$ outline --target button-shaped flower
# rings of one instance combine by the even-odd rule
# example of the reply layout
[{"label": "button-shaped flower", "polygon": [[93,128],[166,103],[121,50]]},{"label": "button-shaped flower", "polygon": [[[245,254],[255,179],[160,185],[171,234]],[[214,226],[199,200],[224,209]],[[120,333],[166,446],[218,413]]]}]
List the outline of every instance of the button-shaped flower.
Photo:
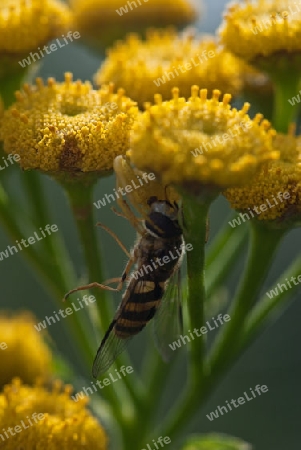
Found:
[{"label": "button-shaped flower", "polygon": [[0,55],[16,56],[17,57],[32,50],[36,50],[51,40],[55,38],[61,37],[62,33],[67,30],[71,23],[72,17],[69,9],[65,4],[57,0],[1,0],[0,11]]},{"label": "button-shaped flower", "polygon": [[[86,408],[87,398],[80,398],[76,401],[71,399],[72,387],[68,385],[64,386],[59,381],[54,384],[50,392],[44,386],[36,384],[33,388],[23,384],[16,378],[11,384],[6,386],[0,397],[0,426],[3,438],[1,442],[6,450],[20,449],[25,450],[41,449],[64,450],[77,450],[84,449],[107,450],[107,437],[102,427]],[[8,432],[10,427],[12,433]],[[19,431],[15,430],[17,426]]]},{"label": "button-shaped flower", "polygon": [[18,376],[22,378],[27,383],[32,384],[38,376],[46,379],[50,376],[51,370],[51,354],[49,349],[42,339],[42,335],[33,327],[37,322],[35,318],[29,313],[21,313],[15,316],[11,316],[0,314],[0,342],[2,346],[0,350],[1,356],[0,387],[6,383],[10,382],[13,377]]},{"label": "button-shaped flower", "polygon": [[280,54],[284,51],[287,55],[301,52],[301,8],[293,2],[289,0],[253,0],[240,3],[235,3],[228,7],[223,24],[220,29],[220,33],[223,43],[235,54],[251,61],[258,57],[262,56],[266,57],[276,53]]},{"label": "button-shaped flower", "polygon": [[193,22],[197,17],[197,12],[195,7],[190,0],[147,0],[134,0],[130,1],[120,0],[112,0],[109,2],[106,0],[71,0],[71,4],[75,19],[76,27],[81,33],[83,37],[89,44],[98,49],[103,49],[111,44],[118,39],[122,39],[128,33],[134,31],[144,34],[147,27],[165,27],[173,24],[176,27],[181,28]]},{"label": "button-shaped flower", "polygon": [[140,115],[133,128],[131,139],[130,159],[140,170],[153,170],[165,184],[172,183],[185,186],[196,186],[213,185],[220,189],[227,187],[247,184],[258,170],[266,161],[278,159],[280,153],[272,148],[272,138],[275,134],[267,120],[263,120],[262,115],[258,114],[252,121],[247,113],[250,105],[246,102],[240,111],[230,106],[231,94],[225,94],[220,102],[220,91],[214,89],[212,98],[208,100],[206,88],[199,91],[198,86],[193,86],[191,99],[179,98],[179,92],[176,87],[173,91],[173,100],[162,102],[160,95],[155,96],[156,104],[152,106],[148,105],[147,110]]},{"label": "button-shaped flower", "polygon": [[25,169],[39,169],[46,172],[106,172],[112,169],[114,159],[117,155],[125,154],[129,146],[129,134],[137,109],[134,102],[124,96],[124,92],[121,88],[117,93],[113,93],[113,85],[105,86],[98,90],[93,90],[90,82],[72,81],[72,75],[68,72],[65,76],[65,82],[59,83],[52,78],[48,79],[48,84],[44,85],[41,79],[37,79],[36,86],[25,85],[22,92],[16,92],[17,101],[4,114],[0,127],[0,137],[4,142],[4,149],[7,153],[20,154],[20,166]]},{"label": "button-shaped flower", "polygon": [[131,98],[138,102],[141,108],[146,101],[152,101],[156,93],[160,93],[163,100],[169,100],[171,90],[175,85],[179,88],[182,95],[186,97],[190,95],[191,86],[197,80],[198,84],[210,91],[218,86],[222,92],[228,92],[233,95],[237,95],[240,91],[242,84],[241,73],[242,63],[229,52],[218,46],[214,37],[198,37],[191,33],[180,35],[173,29],[166,30],[148,30],[146,40],[142,40],[135,34],[128,35],[125,41],[116,43],[112,48],[108,50],[108,55],[95,77],[96,84],[100,85],[109,81],[113,81],[117,87],[124,87]]},{"label": "button-shaped flower", "polygon": [[296,138],[292,132],[288,135],[278,134],[274,140],[273,147],[281,152],[281,160],[270,162],[264,166],[252,181],[247,185],[226,190],[224,194],[229,201],[232,207],[243,213],[247,213],[252,218],[262,221],[269,221],[277,227],[287,227],[293,225],[300,225],[301,221],[301,137]]}]

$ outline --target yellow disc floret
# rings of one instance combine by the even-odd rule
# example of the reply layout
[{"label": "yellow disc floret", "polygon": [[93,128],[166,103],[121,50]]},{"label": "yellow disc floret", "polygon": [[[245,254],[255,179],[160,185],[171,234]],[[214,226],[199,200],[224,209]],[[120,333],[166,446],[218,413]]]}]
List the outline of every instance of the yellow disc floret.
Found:
[{"label": "yellow disc floret", "polygon": [[106,434],[101,426],[86,408],[87,398],[71,399],[72,389],[70,385],[63,386],[60,381],[55,382],[50,392],[44,386],[36,384],[33,388],[23,384],[16,378],[11,384],[6,386],[0,397],[0,442],[6,450],[14,450],[18,449],[27,450],[40,449],[63,450],[77,450],[84,449],[107,450],[108,446]]},{"label": "yellow disc floret", "polygon": [[179,88],[182,95],[186,97],[190,95],[191,86],[197,81],[202,87],[211,91],[218,85],[223,92],[228,92],[234,95],[238,94],[242,86],[241,73],[241,63],[234,56],[217,45],[215,38],[211,37],[196,37],[192,33],[180,35],[173,29],[165,30],[148,30],[146,41],[141,40],[137,35],[133,34],[128,35],[125,41],[116,43],[108,52],[108,56],[95,76],[95,82],[99,85],[106,83],[110,80],[114,82],[117,87],[123,86],[129,95],[142,106],[144,102],[153,100],[154,95],[159,92],[164,100],[170,99],[170,90],[175,86]]},{"label": "yellow disc floret", "polygon": [[292,223],[300,223],[301,219],[301,139],[294,136],[290,133],[289,135],[278,134],[274,140],[273,147],[281,152],[281,160],[267,163],[250,183],[245,186],[227,189],[224,194],[229,201],[232,207],[244,213],[249,214],[259,220],[272,221],[279,225],[287,226]]},{"label": "yellow disc floret", "polygon": [[72,75],[67,72],[64,83],[57,83],[51,77],[45,87],[41,79],[37,79],[36,86],[24,85],[23,91],[16,94],[17,100],[5,113],[0,126],[0,137],[4,142],[4,149],[7,153],[20,154],[20,166],[25,169],[39,169],[43,171],[79,171],[86,172],[111,170],[115,156],[125,153],[129,146],[129,131],[138,110],[134,102],[124,96],[124,90],[120,89],[113,94],[113,85],[105,86],[98,90],[93,90],[90,82],[72,81]]},{"label": "yellow disc floret", "polygon": [[0,314],[0,341],[1,347],[0,351],[1,355],[0,386],[2,386],[6,383],[10,382],[13,377],[17,376],[21,377],[25,382],[30,384],[34,382],[37,377],[49,378],[51,371],[51,354],[49,349],[43,340],[41,335],[33,326],[37,324],[37,320],[29,313],[21,313],[15,316]]},{"label": "yellow disc floret", "polygon": [[258,57],[262,56],[266,57],[276,53],[300,53],[301,49],[301,7],[297,3],[290,0],[253,0],[232,4],[228,8],[224,21],[220,29],[220,34],[223,44],[231,51],[235,54],[251,61]]},{"label": "yellow disc floret", "polygon": [[55,38],[61,37],[62,33],[70,27],[71,23],[71,14],[67,6],[63,3],[57,0],[1,0],[0,9],[0,54],[24,54],[32,50],[38,50],[38,47]]},{"label": "yellow disc floret", "polygon": [[220,102],[220,91],[214,89],[212,98],[208,100],[206,88],[199,91],[198,86],[192,86],[192,97],[187,101],[183,98],[179,98],[179,90],[174,88],[172,101],[162,102],[160,94],[155,97],[156,105],[147,105],[147,110],[140,115],[134,126],[131,138],[131,150],[129,154],[131,161],[140,169],[154,171],[160,177],[164,184],[173,183],[182,185],[193,182],[218,186],[220,188],[246,184],[254,176],[261,165],[268,160],[278,159],[280,153],[273,149],[271,144],[275,131],[270,129],[270,124],[258,113],[252,121],[247,114],[250,105],[246,102],[241,110],[230,107],[231,94],[225,94]]}]

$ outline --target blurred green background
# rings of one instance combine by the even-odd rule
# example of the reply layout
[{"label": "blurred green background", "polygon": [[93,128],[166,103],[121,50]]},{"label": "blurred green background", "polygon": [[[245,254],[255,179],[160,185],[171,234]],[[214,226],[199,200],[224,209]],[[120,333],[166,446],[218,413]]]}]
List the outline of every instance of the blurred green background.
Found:
[{"label": "blurred green background", "polygon": [[[256,450],[300,450],[300,429],[301,363],[299,354],[301,305],[300,292],[292,299],[284,313],[274,321],[240,359],[219,385],[214,394],[192,424],[189,430],[202,433],[213,431],[238,436],[253,444]],[[13,310],[28,309],[32,310],[40,320],[58,310],[57,305],[53,303],[20,253],[0,262],[0,281],[2,289],[1,308]],[[73,72],[75,78],[92,80],[92,76],[100,65],[100,59],[81,46],[79,41],[46,56],[43,60],[39,75],[45,78],[53,76],[62,81],[65,70]],[[66,242],[79,277],[84,274],[85,269],[76,229],[65,197],[60,187],[48,177],[43,177],[53,218]],[[283,241],[262,294],[266,291],[300,251],[301,231],[295,229]],[[254,401],[211,422],[205,416],[230,399],[240,397],[244,391],[258,384],[268,385],[269,392]],[[114,241],[100,228],[98,232],[106,263],[107,277],[120,276],[125,264],[125,256]],[[134,243],[135,233],[123,219],[117,218],[108,205],[95,212],[95,223],[99,220],[114,230],[128,248]],[[76,351],[69,340],[65,328],[68,318],[51,326],[48,330],[60,351],[68,356],[76,367],[79,363]],[[199,30],[212,33],[220,23],[225,0],[206,2],[199,25]],[[183,345],[177,361],[165,403],[174,398],[179,386],[184,382],[186,366],[185,360],[186,350]],[[210,242],[227,217],[229,210],[226,200],[220,198],[213,205],[210,215]],[[150,339],[150,333],[145,331],[130,344],[130,351],[135,361],[139,364],[139,355],[143,350],[146,339]],[[114,176],[99,181],[95,189],[94,201],[111,192],[115,184]],[[242,259],[237,261],[236,268],[227,285],[229,301],[242,271]],[[14,186],[23,207],[27,207],[18,182],[18,174],[14,173],[9,182]],[[12,244],[0,228],[0,251]],[[122,296],[115,293],[114,297],[117,306]],[[90,372],[80,374],[89,380]],[[30,237],[34,230],[27,230]],[[95,342],[95,351],[100,343]]]}]

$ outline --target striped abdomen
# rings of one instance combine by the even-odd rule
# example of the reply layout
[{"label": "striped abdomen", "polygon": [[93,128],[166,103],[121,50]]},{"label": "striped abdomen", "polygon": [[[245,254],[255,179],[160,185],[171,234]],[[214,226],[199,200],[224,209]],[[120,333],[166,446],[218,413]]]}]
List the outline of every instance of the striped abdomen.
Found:
[{"label": "striped abdomen", "polygon": [[132,279],[124,295],[120,310],[119,310],[116,318],[116,322],[114,327],[115,335],[121,339],[125,339],[139,333],[154,316],[159,305],[165,290],[165,282],[159,282],[140,279],[139,281],[134,279]]}]

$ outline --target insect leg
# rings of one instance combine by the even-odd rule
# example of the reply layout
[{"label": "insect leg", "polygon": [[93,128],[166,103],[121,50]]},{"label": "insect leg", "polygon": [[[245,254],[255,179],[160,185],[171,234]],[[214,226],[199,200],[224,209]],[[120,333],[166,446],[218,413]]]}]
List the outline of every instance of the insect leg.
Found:
[{"label": "insect leg", "polygon": [[[78,291],[90,289],[96,287],[100,289],[102,289],[112,291],[120,291],[122,288],[124,282],[128,278],[130,270],[132,266],[135,262],[136,258],[131,256],[127,263],[121,278],[116,278],[110,279],[105,283],[107,284],[102,284],[97,282],[93,282],[79,287],[71,290],[67,293],[65,295],[63,299],[64,302],[72,293],[73,293]],[[118,282],[116,289],[106,285],[111,283],[113,282]]]},{"label": "insect leg", "polygon": [[117,199],[118,204],[122,210],[127,219],[140,235],[144,235],[146,231],[144,227],[140,222],[124,199]]},{"label": "insect leg", "polygon": [[122,243],[115,233],[107,227],[101,223],[99,221],[96,225],[102,228],[110,234],[115,240],[128,257],[129,258],[131,258],[131,256],[127,249],[126,248]]},{"label": "insect leg", "polygon": [[118,291],[121,289],[118,289],[119,285],[117,288],[113,288],[109,286],[104,285],[97,282],[93,282],[86,285],[81,286],[71,290],[64,296],[63,301],[64,301],[73,293],[78,291],[90,289],[96,287],[100,289],[108,290],[113,291]]},{"label": "insect leg", "polygon": [[[127,218],[126,215],[118,211],[113,207],[111,207],[111,209],[116,215],[125,219],[128,220],[128,216]],[[140,221],[138,222],[143,222],[144,220],[144,218],[140,218],[136,217],[136,220]]]}]

